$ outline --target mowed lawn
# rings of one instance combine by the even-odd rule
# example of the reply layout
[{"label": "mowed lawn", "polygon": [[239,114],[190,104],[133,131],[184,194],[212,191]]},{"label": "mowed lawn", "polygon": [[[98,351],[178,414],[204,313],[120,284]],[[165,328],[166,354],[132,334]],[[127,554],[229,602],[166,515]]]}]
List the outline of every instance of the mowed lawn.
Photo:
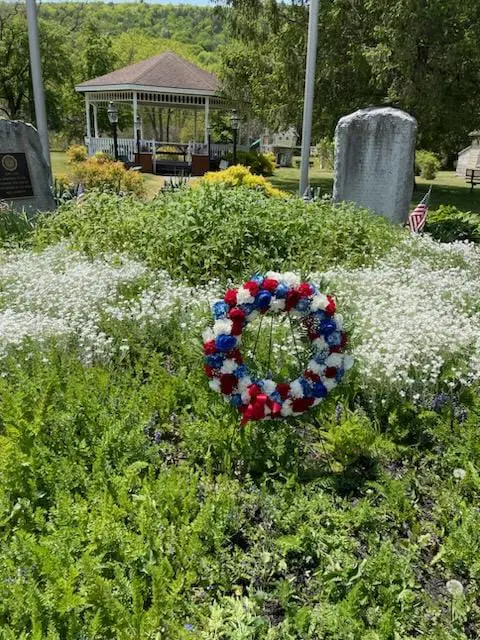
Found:
[{"label": "mowed lawn", "polygon": [[[471,211],[480,214],[480,188],[476,188],[471,193],[470,186],[462,179],[457,177],[454,171],[440,171],[435,180],[427,180],[417,177],[412,200],[412,206],[418,203],[432,184],[432,191],[430,209],[435,210],[441,205],[452,205],[463,211]],[[299,169],[291,168],[278,169],[269,180],[277,187],[290,192],[297,192],[299,183]],[[331,193],[333,186],[333,171],[323,171],[315,167],[310,170],[310,182],[313,187],[320,187],[322,193]]]},{"label": "mowed lawn", "polygon": [[[433,186],[430,206],[432,210],[436,209],[441,205],[452,205],[463,211],[471,211],[480,214],[480,186],[471,192],[470,187],[463,179],[457,177],[453,171],[442,171],[437,174],[436,179],[431,181],[416,177],[416,186],[412,199],[412,206],[418,203],[431,185]],[[288,192],[297,193],[299,183],[299,169],[293,168],[276,169],[275,174],[269,178],[273,185]],[[331,194],[333,186],[333,173],[314,167],[310,170],[310,184],[315,187],[320,187],[322,193]],[[67,155],[63,152],[53,151],[51,155],[53,172],[54,176],[64,175],[68,173]],[[149,174],[144,174],[147,185],[148,196],[153,197],[163,185],[164,181],[162,177]]]}]

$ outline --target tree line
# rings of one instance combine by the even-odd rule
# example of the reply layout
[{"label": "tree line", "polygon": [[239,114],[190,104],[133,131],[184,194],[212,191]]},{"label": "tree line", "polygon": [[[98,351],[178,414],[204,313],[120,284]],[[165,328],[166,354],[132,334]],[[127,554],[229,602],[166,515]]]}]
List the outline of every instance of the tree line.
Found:
[{"label": "tree line", "polygon": [[[39,32],[49,129],[68,141],[83,139],[85,124],[84,98],[74,90],[79,83],[168,50],[194,62],[207,69],[215,70],[219,64],[218,50],[224,36],[221,12],[208,7],[162,6],[139,4],[69,3],[42,3],[39,8]],[[4,117],[35,122],[34,106],[30,73],[27,27],[25,5],[20,3],[0,3],[0,113]],[[165,112],[164,117],[168,122],[174,116]],[[101,115],[101,124],[106,125],[105,114]]]},{"label": "tree line", "polygon": [[[446,154],[464,147],[470,130],[480,127],[480,28],[480,3],[475,0],[335,0],[321,0],[318,30],[318,46],[313,129],[314,137],[332,136],[338,118],[360,107],[372,105],[390,105],[404,109],[416,117],[419,125],[418,141],[421,147]],[[308,10],[306,0],[292,0],[288,3],[271,0],[225,0],[223,5],[229,7],[227,30],[228,43],[221,60],[225,88],[238,101],[243,101],[246,109],[274,128],[301,127]]]},{"label": "tree line", "polygon": [[[301,133],[308,8],[307,0],[218,0],[214,7],[100,3],[42,3],[38,14],[49,126],[70,140],[84,136],[84,103],[74,89],[76,84],[169,49],[209,70],[219,73],[227,95],[252,120],[261,122],[273,130],[295,127]],[[314,140],[332,136],[338,118],[361,106],[389,104],[406,110],[418,118],[420,146],[447,154],[464,146],[472,129],[480,128],[480,28],[480,2],[474,0],[355,0],[321,0],[320,9],[313,131]],[[25,11],[23,4],[1,3],[0,8],[0,112],[7,117],[34,120]]]}]

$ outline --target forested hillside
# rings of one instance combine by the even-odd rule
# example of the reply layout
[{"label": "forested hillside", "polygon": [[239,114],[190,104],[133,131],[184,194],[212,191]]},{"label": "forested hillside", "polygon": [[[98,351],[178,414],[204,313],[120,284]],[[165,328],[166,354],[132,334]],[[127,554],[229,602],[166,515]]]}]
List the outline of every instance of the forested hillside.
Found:
[{"label": "forested hillside", "polygon": [[[183,5],[154,5],[134,3],[130,4],[96,3],[83,4],[69,2],[67,3],[47,3],[41,5],[40,15],[50,22],[74,26],[93,22],[102,34],[111,36],[115,44],[118,37],[122,38],[134,34],[137,47],[141,50],[147,44],[152,45],[155,40],[162,49],[166,41],[173,41],[177,44],[192,46],[183,48],[190,56],[195,56],[198,62],[207,67],[215,66],[219,61],[215,53],[218,47],[224,40],[222,11],[218,8]],[[120,50],[121,46],[115,48]]]},{"label": "forested hillside", "polygon": [[[64,143],[73,139],[81,139],[84,134],[84,101],[74,88],[78,83],[167,50],[171,50],[205,68],[214,71],[219,68],[219,47],[224,41],[223,12],[220,8],[187,6],[164,6],[141,4],[70,3],[41,3],[39,13],[40,42],[50,131],[59,135]],[[0,10],[0,112],[2,116],[35,122],[30,78],[28,44],[25,6],[17,3],[0,3]]]}]

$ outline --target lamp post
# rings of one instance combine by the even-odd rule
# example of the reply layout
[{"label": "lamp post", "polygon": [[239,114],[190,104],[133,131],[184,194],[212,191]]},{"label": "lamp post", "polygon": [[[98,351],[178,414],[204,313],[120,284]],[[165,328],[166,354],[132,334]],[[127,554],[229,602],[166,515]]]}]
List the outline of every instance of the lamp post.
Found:
[{"label": "lamp post", "polygon": [[135,127],[136,133],[135,133],[137,145],[137,154],[140,154],[140,148],[141,128],[141,121],[139,116],[138,114],[135,120]]},{"label": "lamp post", "polygon": [[114,152],[114,157],[117,162],[119,156],[118,151],[117,127],[118,121],[118,109],[116,104],[110,101],[107,111],[109,121],[113,128]]},{"label": "lamp post", "polygon": [[231,113],[231,126],[233,134],[233,162],[235,166],[237,163],[237,141],[238,131],[240,123],[240,118],[235,109]]}]

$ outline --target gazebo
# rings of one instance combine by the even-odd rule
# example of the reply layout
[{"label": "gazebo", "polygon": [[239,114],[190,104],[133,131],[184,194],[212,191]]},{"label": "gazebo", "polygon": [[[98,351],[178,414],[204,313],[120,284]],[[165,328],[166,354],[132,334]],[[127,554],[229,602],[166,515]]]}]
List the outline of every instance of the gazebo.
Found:
[{"label": "gazebo", "polygon": [[[219,94],[219,82],[216,76],[171,52],[165,52],[159,55],[93,79],[76,86],[76,90],[85,95],[86,121],[86,134],[85,143],[90,155],[100,150],[112,154],[114,147],[114,137],[100,137],[98,114],[99,107],[106,108],[110,103],[131,105],[133,137],[129,138],[118,137],[117,143],[121,159],[140,165],[145,171],[162,172],[169,163],[176,174],[189,162],[192,173],[208,170],[209,158],[222,156],[227,145],[210,145],[209,126],[209,117],[212,109],[225,109],[227,105]],[[140,106],[185,109],[203,112],[203,139],[181,143],[143,138],[144,125],[140,113]],[[169,151],[176,157],[183,154],[183,163],[176,160],[166,160],[159,166],[157,151],[164,145],[174,146],[174,151]]]}]

